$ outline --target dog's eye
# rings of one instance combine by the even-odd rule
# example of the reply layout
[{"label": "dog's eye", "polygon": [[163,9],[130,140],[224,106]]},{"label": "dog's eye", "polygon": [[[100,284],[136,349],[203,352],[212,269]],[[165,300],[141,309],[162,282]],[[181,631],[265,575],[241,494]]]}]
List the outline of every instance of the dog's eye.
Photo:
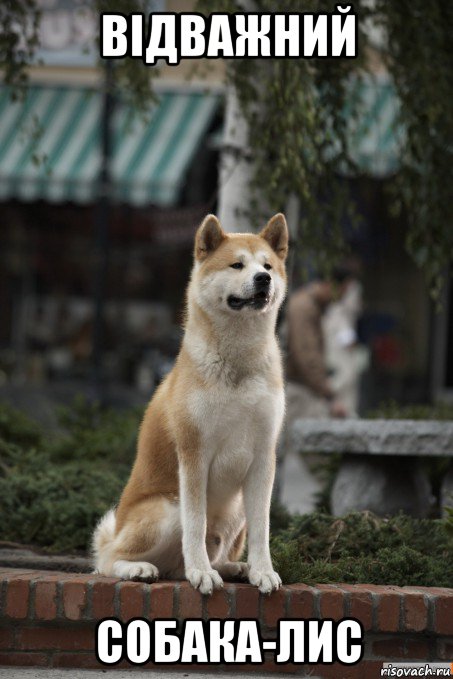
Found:
[{"label": "dog's eye", "polygon": [[265,263],[264,266],[265,269],[267,270],[271,270],[272,268],[272,267],[269,263]]},{"label": "dog's eye", "polygon": [[239,270],[244,268],[244,264],[241,262],[236,262],[232,264],[231,263],[230,267]]}]

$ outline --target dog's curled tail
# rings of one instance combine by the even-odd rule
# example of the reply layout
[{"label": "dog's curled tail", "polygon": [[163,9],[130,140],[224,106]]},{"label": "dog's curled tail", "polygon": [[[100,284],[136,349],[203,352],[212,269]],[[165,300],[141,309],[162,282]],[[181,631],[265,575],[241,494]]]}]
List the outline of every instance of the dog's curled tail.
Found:
[{"label": "dog's curled tail", "polygon": [[107,575],[107,564],[110,560],[109,557],[115,536],[116,522],[115,510],[112,508],[100,519],[96,527],[93,535],[91,548],[93,561],[94,562],[95,572]]}]

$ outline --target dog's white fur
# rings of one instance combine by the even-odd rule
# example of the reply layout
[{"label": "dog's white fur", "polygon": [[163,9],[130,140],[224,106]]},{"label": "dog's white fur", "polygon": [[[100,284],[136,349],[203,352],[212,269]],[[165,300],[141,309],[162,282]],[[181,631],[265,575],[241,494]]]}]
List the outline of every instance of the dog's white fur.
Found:
[{"label": "dog's white fur", "polygon": [[[96,568],[99,573],[129,579],[155,580],[160,575],[174,578],[185,577],[205,595],[222,586],[222,577],[248,576],[250,582],[266,593],[278,588],[282,582],[272,566],[269,549],[269,511],[275,464],[275,449],[284,414],[284,396],[280,354],[275,335],[276,316],[287,289],[284,262],[287,251],[288,235],[284,215],[276,215],[260,234],[225,234],[214,216],[209,215],[198,230],[195,243],[195,261],[187,296],[187,314],[183,344],[174,368],[156,392],[147,410],[141,427],[136,461],[117,510],[111,510],[101,519],[94,533],[93,544]],[[256,305],[247,303],[240,309],[230,307],[231,298],[251,299],[255,293],[254,275],[267,270],[272,278],[266,299]],[[248,535],[248,565],[238,561],[244,545],[246,524]],[[243,265],[242,269],[231,267],[237,261]]]}]

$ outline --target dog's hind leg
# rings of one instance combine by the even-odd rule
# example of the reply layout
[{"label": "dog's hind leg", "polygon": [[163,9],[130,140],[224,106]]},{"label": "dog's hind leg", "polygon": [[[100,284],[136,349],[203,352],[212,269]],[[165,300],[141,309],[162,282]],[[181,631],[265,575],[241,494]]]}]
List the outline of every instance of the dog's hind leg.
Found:
[{"label": "dog's hind leg", "polygon": [[239,560],[244,552],[246,537],[246,526],[244,525],[239,532],[236,537],[231,547],[229,552],[228,557],[231,562],[235,562]]},{"label": "dog's hind leg", "polygon": [[227,555],[227,559],[219,564],[217,568],[223,579],[227,580],[242,579],[246,579],[248,576],[248,566],[246,562],[239,561],[244,551],[246,536],[246,528],[244,525],[237,535]]},{"label": "dog's hind leg", "polygon": [[145,561],[133,561],[120,559],[113,563],[112,572],[113,577],[118,577],[127,580],[136,580],[148,582],[155,582],[159,576],[159,570],[155,565]]},{"label": "dog's hind leg", "polygon": [[154,581],[159,578],[159,571],[168,574],[169,570],[178,571],[178,545],[181,539],[179,524],[179,509],[163,497],[151,497],[128,509],[126,516],[122,516],[122,524],[118,529],[117,520],[113,511],[109,512],[101,521],[95,532],[93,544],[97,572],[102,574],[124,579]]}]

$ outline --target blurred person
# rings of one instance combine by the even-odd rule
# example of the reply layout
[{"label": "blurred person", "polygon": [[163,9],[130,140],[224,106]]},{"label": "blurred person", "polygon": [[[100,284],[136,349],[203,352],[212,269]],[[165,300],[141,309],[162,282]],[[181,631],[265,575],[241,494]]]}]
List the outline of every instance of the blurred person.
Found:
[{"label": "blurred person", "polygon": [[356,417],[358,413],[359,387],[361,375],[367,367],[368,359],[368,353],[366,348],[358,342],[357,323],[363,308],[362,291],[362,284],[356,279],[351,279],[347,283],[343,296],[329,306],[323,318],[323,327],[327,368],[329,375],[329,383],[338,400],[343,404],[348,417]]},{"label": "blurred person", "polygon": [[318,279],[298,289],[290,296],[287,309],[287,426],[298,418],[346,417],[347,408],[337,395],[329,379],[327,370],[323,326],[323,317],[331,303],[343,295],[351,278],[350,272],[345,269],[336,269],[329,280]]}]

